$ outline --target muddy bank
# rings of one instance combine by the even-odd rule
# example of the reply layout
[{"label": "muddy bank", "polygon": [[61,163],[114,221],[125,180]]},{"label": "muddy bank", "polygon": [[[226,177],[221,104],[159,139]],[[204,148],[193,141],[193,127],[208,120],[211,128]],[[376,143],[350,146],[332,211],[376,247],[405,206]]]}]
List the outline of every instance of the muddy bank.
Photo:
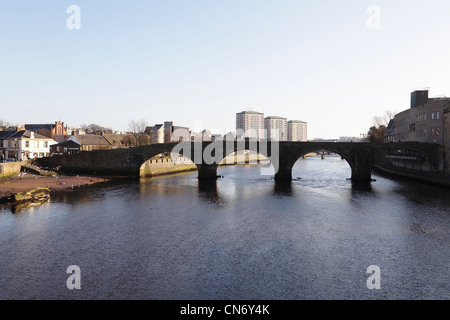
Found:
[{"label": "muddy bank", "polygon": [[6,206],[10,208],[14,214],[24,208],[40,205],[50,201],[51,193],[56,191],[69,190],[79,187],[95,184],[107,182],[120,177],[86,176],[88,175],[66,175],[44,176],[27,172],[22,172],[13,176],[0,179],[0,208]]},{"label": "muddy bank", "polygon": [[2,198],[9,197],[16,193],[25,192],[38,188],[46,188],[52,191],[77,187],[111,181],[110,177],[89,176],[83,175],[75,175],[71,176],[67,175],[49,176],[44,176],[28,173],[21,172],[19,174],[0,180],[0,199]]}]

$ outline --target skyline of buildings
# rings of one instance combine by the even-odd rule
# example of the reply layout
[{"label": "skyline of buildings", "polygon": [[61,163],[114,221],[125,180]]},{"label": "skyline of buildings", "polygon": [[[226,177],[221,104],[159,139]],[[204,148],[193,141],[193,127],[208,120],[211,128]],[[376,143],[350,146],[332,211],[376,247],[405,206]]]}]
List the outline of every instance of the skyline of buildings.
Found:
[{"label": "skyline of buildings", "polygon": [[270,116],[264,117],[264,113],[249,110],[236,113],[236,134],[245,138],[255,139],[259,140],[264,139],[278,141],[298,141],[303,142],[307,141],[307,122],[298,120],[289,120],[286,118],[278,116]]},{"label": "skyline of buildings", "polygon": [[[243,139],[247,138],[260,140],[264,139],[278,141],[308,141],[308,125],[306,121],[296,120],[289,120],[285,117],[271,115],[265,117],[264,113],[251,110],[236,113],[236,132],[231,131],[225,134],[212,133],[207,129],[197,133],[192,131],[189,127],[177,126],[173,120],[145,127],[145,133],[148,137],[145,143],[167,143],[185,141],[209,141],[227,139]],[[395,114],[387,126],[384,136],[384,142],[413,141],[443,144],[446,153],[450,154],[449,142],[450,136],[448,121],[450,110],[450,98],[444,97],[429,97],[429,90],[418,90],[411,92],[409,108]],[[106,142],[104,146],[97,144],[79,142],[83,134],[88,134],[87,130],[79,128],[71,128],[61,121],[48,124],[28,124],[6,127],[0,127],[1,138],[0,153],[3,160],[13,157],[17,159],[38,157],[48,155],[50,146],[59,144],[60,150],[64,150],[64,143],[72,137],[80,146],[80,150],[95,150],[110,148]],[[111,147],[129,147],[133,145],[126,137],[127,133],[109,132],[90,132],[105,138],[108,134]],[[45,146],[45,150],[37,150],[45,145],[36,140],[43,137],[47,137],[52,140]],[[17,146],[15,140],[20,135]],[[37,146],[34,152],[33,146]],[[320,139],[311,139],[315,141]]]},{"label": "skyline of buildings", "polygon": [[[48,124],[25,124],[20,126],[0,127],[0,160],[4,161],[12,159],[21,160],[37,158],[57,154],[76,153],[82,151],[105,150],[117,148],[124,148],[140,145],[160,143],[171,143],[183,141],[203,141],[247,139],[282,141],[308,141],[308,129],[306,121],[296,120],[289,120],[284,117],[272,115],[265,117],[263,112],[249,110],[236,113],[236,132],[231,131],[225,134],[212,134],[209,130],[205,129],[200,132],[194,132],[187,127],[177,126],[173,120],[145,127],[145,139],[138,143],[133,138],[133,132],[123,134],[106,131],[93,132],[75,128],[70,128],[62,122],[58,121]],[[432,143],[437,143],[443,146],[445,152],[444,159],[450,168],[446,155],[450,155],[450,132],[449,128],[450,98],[444,97],[429,97],[429,90],[416,90],[411,93],[409,108],[394,115],[387,126],[384,136],[384,143],[414,141]],[[423,156],[412,150],[403,150],[401,153],[390,155],[387,160],[394,165],[412,169],[431,170],[430,163],[425,162]],[[310,141],[319,141],[317,138]],[[351,139],[351,142],[359,141]]]}]

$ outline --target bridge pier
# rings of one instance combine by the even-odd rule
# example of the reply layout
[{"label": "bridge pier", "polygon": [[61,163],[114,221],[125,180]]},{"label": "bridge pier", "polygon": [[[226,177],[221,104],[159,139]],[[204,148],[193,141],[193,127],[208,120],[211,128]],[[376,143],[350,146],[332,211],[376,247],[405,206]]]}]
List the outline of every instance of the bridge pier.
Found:
[{"label": "bridge pier", "polygon": [[372,180],[371,173],[372,169],[368,170],[369,169],[363,170],[357,170],[353,169],[352,171],[352,175],[351,180],[355,182],[371,182]]},{"label": "bridge pier", "polygon": [[351,180],[357,182],[371,182],[372,180],[371,174],[374,167],[374,152],[372,148],[368,147],[353,148],[354,155],[353,153],[353,162],[351,166],[352,171],[352,175]]},{"label": "bridge pier", "polygon": [[202,163],[204,164],[196,164],[196,165],[198,169],[198,179],[208,180],[217,179],[218,177],[217,173],[217,169],[218,165],[216,164],[208,165],[210,164],[206,164]]},{"label": "bridge pier", "polygon": [[292,171],[287,169],[282,169],[280,168],[276,174],[275,173],[274,180],[277,182],[288,182],[292,181]]}]

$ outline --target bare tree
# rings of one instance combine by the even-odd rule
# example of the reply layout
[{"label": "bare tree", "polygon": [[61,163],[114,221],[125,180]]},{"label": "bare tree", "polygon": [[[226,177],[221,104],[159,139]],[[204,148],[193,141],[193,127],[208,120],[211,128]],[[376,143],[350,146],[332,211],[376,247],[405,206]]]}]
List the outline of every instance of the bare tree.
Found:
[{"label": "bare tree", "polygon": [[375,127],[386,126],[388,125],[391,119],[393,119],[396,113],[395,111],[386,110],[384,113],[385,114],[374,116],[372,120],[372,123]]},{"label": "bare tree", "polygon": [[111,128],[107,128],[97,124],[93,124],[85,125],[87,124],[82,124],[80,127],[88,133],[95,134],[100,134],[103,132],[112,132],[112,130]]},{"label": "bare tree", "polygon": [[148,124],[146,120],[140,119],[142,120],[131,120],[128,127],[130,132],[131,144],[135,146],[139,146],[146,145],[150,144],[150,136],[145,133],[146,129],[148,126]]},{"label": "bare tree", "polygon": [[384,134],[389,123],[391,119],[393,119],[396,113],[397,112],[393,111],[386,110],[383,115],[378,115],[373,117],[372,122],[373,125],[370,128],[365,138],[365,140],[369,141],[370,142],[376,142],[380,143],[384,142]]},{"label": "bare tree", "polygon": [[12,126],[12,124],[8,122],[1,119],[0,120],[0,127],[7,127]]}]

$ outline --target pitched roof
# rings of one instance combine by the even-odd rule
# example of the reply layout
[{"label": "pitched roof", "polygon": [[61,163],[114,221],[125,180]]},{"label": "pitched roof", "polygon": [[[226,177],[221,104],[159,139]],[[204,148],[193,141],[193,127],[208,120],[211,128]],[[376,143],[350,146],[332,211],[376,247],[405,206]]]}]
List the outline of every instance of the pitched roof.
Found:
[{"label": "pitched roof", "polygon": [[384,135],[393,134],[394,134],[394,119],[391,119],[389,122],[389,123],[385,131]]},{"label": "pitched roof", "polygon": [[6,139],[8,138],[15,133],[17,132],[15,131],[0,131],[0,140]]},{"label": "pitched roof", "polygon": [[[3,139],[30,139],[49,140],[54,140],[50,138],[39,134],[37,134],[28,130],[23,130],[15,132],[13,134],[6,138]],[[32,137],[32,132],[34,135],[33,139]]]},{"label": "pitched roof", "polygon": [[61,147],[75,147],[79,148],[81,145],[75,141],[71,140],[68,140],[61,142],[55,145],[52,146]]},{"label": "pitched roof", "polygon": [[100,135],[87,134],[83,135],[75,135],[75,138],[83,145],[111,145],[109,141],[102,136]]},{"label": "pitched roof", "polygon": [[123,143],[127,137],[127,134],[107,134],[106,132],[103,136],[110,144],[119,143]]},{"label": "pitched roof", "polygon": [[46,130],[51,131],[54,126],[54,124],[25,124],[25,129],[28,130],[36,132],[40,130]]},{"label": "pitched roof", "polygon": [[70,135],[55,135],[53,139],[57,142],[59,143],[62,142],[66,141],[72,136]]}]

